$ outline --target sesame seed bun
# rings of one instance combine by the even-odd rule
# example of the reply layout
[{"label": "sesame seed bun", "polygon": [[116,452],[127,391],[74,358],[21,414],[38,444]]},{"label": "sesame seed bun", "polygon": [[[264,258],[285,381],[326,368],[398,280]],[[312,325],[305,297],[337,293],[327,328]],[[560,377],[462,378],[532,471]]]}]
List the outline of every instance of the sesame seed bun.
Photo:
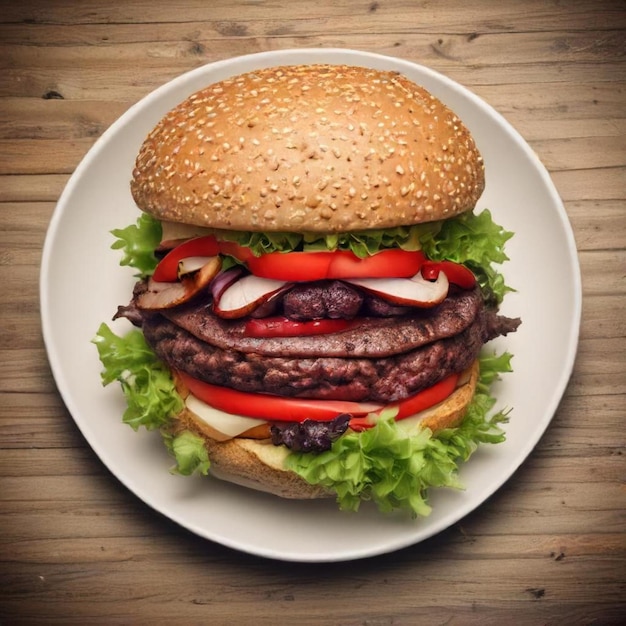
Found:
[{"label": "sesame seed bun", "polygon": [[398,73],[351,66],[309,65],[268,68],[230,78],[197,92],[166,115],[148,136],[138,155],[130,188],[138,207],[159,219],[214,228],[247,231],[340,232],[407,225],[448,218],[473,209],[484,188],[484,163],[469,132],[455,114],[424,89]]},{"label": "sesame seed bun", "polygon": [[[294,472],[284,467],[284,461],[288,453],[286,446],[274,446],[270,440],[239,437],[219,442],[213,437],[203,421],[191,411],[184,409],[172,427],[173,433],[188,429],[203,438],[211,460],[211,473],[217,478],[290,499],[311,499],[333,496],[331,492],[319,486],[310,484]],[[456,389],[447,399],[415,416],[398,423],[405,424],[408,434],[419,429],[428,428],[434,432],[458,426],[463,419],[474,395],[479,374],[479,361],[475,361],[460,377],[460,382]],[[181,388],[181,392],[184,396],[187,391]]]}]

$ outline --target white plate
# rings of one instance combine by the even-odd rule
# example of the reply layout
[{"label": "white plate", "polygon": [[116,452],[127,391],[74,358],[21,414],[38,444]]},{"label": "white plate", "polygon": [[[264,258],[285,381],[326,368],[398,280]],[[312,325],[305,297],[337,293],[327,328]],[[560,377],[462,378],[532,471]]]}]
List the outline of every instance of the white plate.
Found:
[{"label": "white plate", "polygon": [[[285,560],[318,562],[354,559],[386,553],[421,541],[457,522],[495,492],[527,457],[547,427],[557,407],[571,373],[576,352],[581,310],[581,289],[575,243],[565,211],[546,170],[523,139],[499,114],[462,86],[433,71],[410,62],[374,54],[340,49],[302,49],[261,53],[213,63],[185,74],[158,89],[130,109],[102,135],[75,171],[57,204],[46,239],[41,272],[41,308],[44,338],[57,387],[83,435],[111,472],[144,502],[194,533],[229,547],[262,556]],[[136,153],[147,133],[168,110],[206,84],[263,66],[320,62],[353,64],[400,71],[427,88],[457,112],[471,130],[486,162],[487,186],[478,208],[488,207],[498,222],[517,233],[507,248],[511,260],[506,266],[507,279],[519,292],[507,296],[502,313],[523,318],[521,329],[505,341],[494,341],[496,348],[506,345],[514,354],[514,371],[497,388],[500,405],[514,408],[504,445],[482,446],[460,474],[466,491],[432,490],[430,499],[435,511],[426,519],[411,520],[404,516],[383,516],[367,505],[356,515],[339,512],[332,501],[303,502],[284,500],[211,479],[170,476],[171,461],[157,433],[135,432],[121,422],[124,405],[118,385],[100,386],[100,364],[91,341],[100,323],[111,319],[117,305],[128,302],[133,282],[132,270],[119,267],[120,252],[110,250],[112,229],[132,224],[139,215],[129,192],[129,181]],[[123,320],[113,326],[119,333],[127,322]]]}]

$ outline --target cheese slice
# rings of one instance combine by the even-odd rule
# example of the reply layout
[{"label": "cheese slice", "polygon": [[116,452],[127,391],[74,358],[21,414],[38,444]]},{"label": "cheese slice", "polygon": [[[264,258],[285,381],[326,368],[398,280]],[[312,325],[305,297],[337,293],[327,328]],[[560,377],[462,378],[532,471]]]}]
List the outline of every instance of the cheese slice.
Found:
[{"label": "cheese slice", "polygon": [[227,413],[212,407],[190,393],[185,400],[186,409],[218,435],[213,437],[219,441],[223,441],[235,437],[252,428],[266,423],[266,420],[259,419]]}]

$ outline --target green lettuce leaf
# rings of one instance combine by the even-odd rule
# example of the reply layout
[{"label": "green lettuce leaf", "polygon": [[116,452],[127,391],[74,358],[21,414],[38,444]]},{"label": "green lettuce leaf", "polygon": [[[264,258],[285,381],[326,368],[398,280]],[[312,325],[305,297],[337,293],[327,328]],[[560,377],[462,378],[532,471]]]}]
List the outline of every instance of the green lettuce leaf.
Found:
[{"label": "green lettuce leaf", "polygon": [[101,379],[104,386],[116,381],[120,383],[128,405],[123,415],[123,421],[136,430],[142,425],[149,430],[160,428],[168,423],[171,418],[182,410],[183,402],[175,387],[170,371],[156,356],[146,342],[142,333],[138,330],[133,330],[122,337],[118,336],[103,322],[92,341],[96,345],[103,368]]},{"label": "green lettuce leaf", "polygon": [[420,236],[430,231],[433,227],[427,224],[386,229],[376,229],[343,233],[331,233],[257,232],[226,231],[218,230],[213,231],[219,238],[237,243],[248,248],[257,256],[273,252],[346,250],[350,250],[360,259],[386,248],[398,247],[402,249],[412,251],[420,249]]},{"label": "green lettuce leaf", "polygon": [[488,302],[492,304],[500,304],[506,292],[513,290],[505,284],[503,275],[493,267],[508,260],[504,250],[505,244],[514,234],[505,230],[493,221],[490,211],[486,209],[479,214],[468,212],[454,218],[437,223],[439,227],[423,234],[420,238],[421,248],[430,260],[449,260],[464,264],[474,272]]},{"label": "green lettuce leaf", "polygon": [[174,435],[166,431],[162,431],[163,439],[166,446],[175,459],[176,464],[170,471],[174,474],[179,474],[185,476],[189,476],[197,472],[206,476],[210,467],[210,462],[207,450],[201,437],[188,430],[182,432]]},{"label": "green lettuce leaf", "polygon": [[120,262],[121,266],[129,266],[138,270],[137,277],[151,276],[158,262],[154,252],[161,241],[162,233],[161,222],[146,213],[142,213],[134,225],[130,225],[123,229],[116,229],[110,232],[118,239],[111,245],[111,249],[120,249],[125,254]]},{"label": "green lettuce leaf", "polygon": [[323,486],[336,491],[339,507],[344,510],[357,511],[362,501],[372,500],[383,513],[398,509],[408,510],[413,516],[428,515],[431,509],[427,501],[428,490],[432,487],[462,488],[457,476],[458,464],[468,459],[480,443],[499,443],[505,439],[500,424],[508,420],[507,412],[501,411],[488,416],[496,401],[488,393],[488,384],[501,372],[510,371],[510,354],[496,358],[481,359],[481,383],[464,419],[459,427],[441,431],[435,435],[427,428],[409,436],[395,421],[393,411],[385,412],[373,428],[359,433],[349,433],[336,440],[331,449],[320,454],[304,453],[291,453],[286,460],[287,467],[301,476],[309,483]]}]

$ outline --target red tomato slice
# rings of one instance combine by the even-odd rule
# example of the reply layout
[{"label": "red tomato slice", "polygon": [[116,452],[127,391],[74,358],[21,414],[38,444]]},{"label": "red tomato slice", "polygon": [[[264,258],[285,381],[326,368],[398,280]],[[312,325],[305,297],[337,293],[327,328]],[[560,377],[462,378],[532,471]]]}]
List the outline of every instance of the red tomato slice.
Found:
[{"label": "red tomato slice", "polygon": [[209,384],[194,378],[183,372],[178,371],[177,374],[193,395],[204,402],[215,408],[228,413],[273,421],[301,422],[308,418],[320,421],[329,421],[341,414],[363,415],[383,409],[381,404],[343,401],[321,400],[293,398],[255,393],[247,393],[225,387]]},{"label": "red tomato slice", "polygon": [[210,236],[187,239],[185,242],[177,246],[167,254],[163,258],[156,267],[152,277],[156,282],[175,282],[179,276],[177,271],[179,262],[183,259],[189,257],[203,256],[208,257],[217,255],[220,251],[215,237]]},{"label": "red tomato slice", "polygon": [[[396,421],[410,417],[435,405],[443,401],[452,394],[458,384],[459,374],[452,374],[432,386],[413,395],[402,401],[386,406],[384,410],[397,408],[398,412],[395,418]],[[350,422],[350,427],[354,430],[360,431],[373,426],[376,422],[371,420],[367,417],[355,417]]]},{"label": "red tomato slice", "polygon": [[424,255],[417,251],[406,251],[399,249],[389,249],[361,259],[350,251],[345,250],[313,252],[275,252],[248,259],[249,270],[257,276],[292,282],[297,281],[311,281],[336,278],[385,277],[411,277],[417,273],[425,259]]},{"label": "red tomato slice", "polygon": [[273,252],[256,257],[248,248],[231,241],[218,241],[213,235],[186,240],[166,254],[156,267],[153,277],[156,282],[173,282],[177,280],[178,263],[186,257],[207,257],[223,254],[231,256],[246,264],[253,274],[260,277],[291,282],[302,282],[329,279],[366,278],[383,278],[387,277],[410,278],[421,270],[424,278],[435,281],[440,271],[444,271],[450,282],[467,289],[473,288],[476,283],[473,273],[463,265],[449,261],[428,261],[422,252],[397,249],[384,250],[364,258],[360,258],[350,251],[344,250],[312,252]]},{"label": "red tomato slice", "polygon": [[354,320],[338,319],[324,319],[305,321],[297,321],[281,316],[274,316],[263,318],[251,318],[246,322],[244,332],[246,336],[257,338],[288,337],[327,334],[337,333],[352,327],[358,323]]},{"label": "red tomato slice", "polygon": [[435,405],[444,400],[455,390],[458,383],[459,374],[452,374],[430,387],[392,406],[398,406],[397,420],[412,416]]},{"label": "red tomato slice", "polygon": [[247,264],[252,259],[256,258],[250,249],[231,241],[219,241],[218,243],[219,249],[222,254],[231,256],[241,262]]},{"label": "red tomato slice", "polygon": [[450,282],[464,289],[472,289],[476,284],[476,280],[473,272],[463,265],[452,261],[432,261],[426,260],[421,269],[422,276],[427,280],[436,280],[440,271],[444,272]]},{"label": "red tomato slice", "polygon": [[181,260],[190,257],[208,257],[223,254],[231,256],[244,263],[255,257],[250,250],[234,242],[226,241],[219,241],[212,235],[189,239],[178,245],[164,256],[157,266],[152,277],[156,282],[175,282],[178,277],[178,265]]},{"label": "red tomato slice", "polygon": [[244,392],[203,382],[179,370],[177,374],[193,395],[213,407],[227,413],[272,421],[303,422],[306,418],[321,421],[329,421],[341,414],[349,414],[353,416],[349,426],[355,430],[361,430],[374,426],[373,422],[366,416],[370,413],[380,413],[383,409],[398,408],[397,420],[409,417],[429,408],[443,401],[455,390],[459,377],[458,373],[451,375],[432,386],[402,401],[387,406],[375,403],[362,403],[346,401],[305,399]]}]

